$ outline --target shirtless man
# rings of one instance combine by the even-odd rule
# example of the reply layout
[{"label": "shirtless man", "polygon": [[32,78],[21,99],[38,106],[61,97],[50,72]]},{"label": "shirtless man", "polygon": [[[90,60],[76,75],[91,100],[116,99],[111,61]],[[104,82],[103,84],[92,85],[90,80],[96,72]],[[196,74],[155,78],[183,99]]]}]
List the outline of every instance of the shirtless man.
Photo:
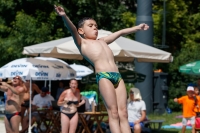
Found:
[{"label": "shirtless man", "polygon": [[27,91],[23,84],[22,78],[19,76],[15,76],[17,77],[14,77],[12,82],[12,86],[6,83],[7,82],[2,82],[2,79],[0,79],[0,91],[6,92],[7,94],[6,104],[5,109],[5,116],[4,121],[5,123],[6,133],[19,133],[19,125],[21,118],[21,104],[23,101],[23,97],[25,92]]},{"label": "shirtless man", "polygon": [[113,54],[108,45],[114,41],[119,37],[125,35],[136,32],[137,31],[146,30],[150,27],[144,23],[134,27],[123,29],[119,31],[115,32],[108,36],[96,40],[98,35],[98,28],[97,24],[95,20],[91,18],[84,18],[78,22],[78,32],[75,26],[70,20],[65,13],[63,8],[55,5],[55,10],[59,16],[61,16],[66,26],[71,33],[73,37],[75,43],[83,57],[94,66],[96,74],[97,82],[99,86],[100,92],[104,100],[107,110],[109,117],[109,122],[110,128],[112,133],[131,133],[129,123],[128,125],[127,112],[126,101],[127,95],[125,86],[114,60]]},{"label": "shirtless man", "polygon": [[[30,98],[30,82],[28,79],[24,84],[27,89],[27,90],[24,95],[23,99],[24,101],[21,106],[21,122],[23,122],[23,120],[24,114],[27,109],[27,112],[29,108],[29,104],[30,100],[29,102]],[[35,90],[39,95],[41,91],[38,86],[34,83],[32,83],[32,94],[31,98],[32,100]]]}]

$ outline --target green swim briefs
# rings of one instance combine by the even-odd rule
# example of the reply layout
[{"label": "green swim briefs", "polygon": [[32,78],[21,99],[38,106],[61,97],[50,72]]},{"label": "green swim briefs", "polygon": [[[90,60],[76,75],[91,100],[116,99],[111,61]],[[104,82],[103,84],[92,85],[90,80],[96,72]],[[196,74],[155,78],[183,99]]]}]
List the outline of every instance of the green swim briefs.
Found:
[{"label": "green swim briefs", "polygon": [[117,87],[119,83],[122,78],[120,73],[116,72],[98,72],[100,73],[96,73],[96,76],[97,84],[99,84],[100,79],[105,78],[111,81],[114,87],[116,88]]}]

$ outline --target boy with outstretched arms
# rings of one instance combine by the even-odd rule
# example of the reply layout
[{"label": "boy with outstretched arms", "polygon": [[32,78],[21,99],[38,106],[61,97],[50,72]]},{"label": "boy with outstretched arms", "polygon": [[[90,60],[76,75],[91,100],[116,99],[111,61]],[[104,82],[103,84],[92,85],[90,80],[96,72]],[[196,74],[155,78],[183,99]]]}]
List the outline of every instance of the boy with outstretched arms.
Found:
[{"label": "boy with outstretched arms", "polygon": [[125,85],[123,79],[122,79],[114,60],[113,54],[111,50],[107,45],[114,41],[119,37],[124,35],[133,33],[142,30],[146,30],[150,27],[146,24],[141,24],[137,26],[120,30],[106,37],[103,37],[97,40],[98,32],[98,28],[97,24],[95,20],[91,18],[84,18],[78,22],[78,32],[75,26],[70,20],[65,13],[64,9],[59,6],[55,6],[55,10],[59,16],[61,16],[66,26],[71,33],[73,37],[75,43],[83,57],[94,66],[96,74],[97,84],[98,82],[100,92],[104,100],[105,106],[106,106],[109,118],[109,123],[110,129],[112,133],[131,133],[127,118],[127,110],[126,106],[127,96]]}]

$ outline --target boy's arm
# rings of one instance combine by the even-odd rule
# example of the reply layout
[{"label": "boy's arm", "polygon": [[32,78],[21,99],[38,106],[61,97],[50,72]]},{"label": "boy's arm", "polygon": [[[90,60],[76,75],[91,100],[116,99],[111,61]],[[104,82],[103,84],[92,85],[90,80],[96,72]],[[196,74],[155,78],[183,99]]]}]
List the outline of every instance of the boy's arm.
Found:
[{"label": "boy's arm", "polygon": [[75,26],[67,16],[65,13],[64,9],[62,7],[54,5],[55,9],[55,10],[59,16],[61,16],[65,24],[65,25],[68,29],[72,35],[72,36],[74,40],[75,44],[80,46],[81,44],[81,38],[77,31],[76,27]]},{"label": "boy's arm", "polygon": [[180,103],[178,104],[182,104],[185,98],[183,95],[181,98],[176,98],[175,97],[174,102]]},{"label": "boy's arm", "polygon": [[178,99],[176,98],[174,98],[174,102],[178,102]]},{"label": "boy's arm", "polygon": [[100,38],[99,40],[103,40],[108,44],[112,43],[114,41],[121,36],[122,36],[136,32],[142,30],[146,30],[150,27],[146,24],[144,23],[142,24],[140,24],[140,25],[129,28],[123,29],[113,33],[112,34],[105,37]]}]

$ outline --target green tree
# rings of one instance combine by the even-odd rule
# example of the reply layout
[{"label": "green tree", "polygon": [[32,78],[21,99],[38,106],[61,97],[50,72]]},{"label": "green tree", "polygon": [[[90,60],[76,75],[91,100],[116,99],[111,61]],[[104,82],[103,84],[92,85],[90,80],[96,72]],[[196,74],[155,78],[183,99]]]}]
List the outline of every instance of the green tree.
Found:
[{"label": "green tree", "polygon": [[[0,39],[1,57],[1,61],[0,66],[14,59],[19,58],[24,56],[21,53],[24,46],[27,46],[56,39],[62,38],[66,36],[70,36],[69,31],[65,28],[63,23],[60,17],[55,14],[53,4],[62,5],[65,9],[66,13],[76,26],[80,18],[88,16],[92,17],[96,20],[99,25],[100,29],[110,30],[112,31],[118,29],[124,25],[120,22],[122,13],[126,11],[127,9],[126,5],[130,4],[131,1],[124,2],[115,0],[111,1],[107,1],[101,0],[102,1],[92,0],[75,0],[67,1],[61,0],[57,1],[53,0],[42,0],[38,1],[28,0],[1,0],[0,3]],[[129,9],[133,10],[132,8]]]}]

